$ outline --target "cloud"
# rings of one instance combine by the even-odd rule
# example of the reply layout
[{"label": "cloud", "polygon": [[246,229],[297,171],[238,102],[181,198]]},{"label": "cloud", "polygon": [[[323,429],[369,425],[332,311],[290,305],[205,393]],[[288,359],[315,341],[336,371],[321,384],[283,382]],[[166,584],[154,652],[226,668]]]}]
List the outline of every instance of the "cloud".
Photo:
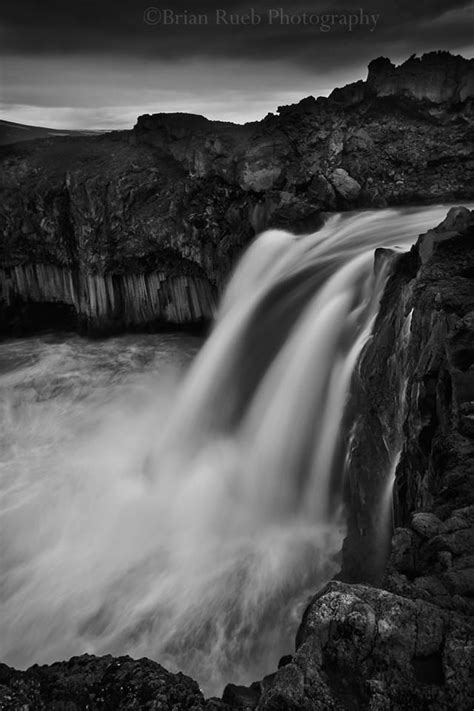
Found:
[{"label": "cloud", "polygon": [[[4,33],[3,44],[5,51],[32,54],[63,55],[79,53],[107,54],[167,59],[180,59],[188,57],[245,58],[259,61],[271,59],[310,64],[316,60],[329,64],[333,62],[342,65],[360,48],[384,44],[385,38],[412,41],[417,37],[420,43],[426,43],[429,32],[438,31],[431,41],[447,40],[455,47],[465,43],[469,32],[473,30],[468,0],[427,0],[419,4],[411,0],[371,0],[370,5],[363,9],[367,15],[379,15],[374,32],[359,27],[349,34],[345,25],[334,24],[328,32],[321,32],[321,25],[269,22],[268,10],[282,5],[283,16],[343,14],[359,12],[359,2],[320,0],[313,2],[292,1],[287,3],[259,2],[254,12],[262,17],[261,23],[229,25],[216,23],[216,14],[223,4],[226,15],[242,17],[250,12],[253,3],[235,0],[215,2],[190,0],[186,3],[169,0],[144,0],[142,4],[132,0],[103,0],[99,2],[88,0],[67,3],[48,0],[44,2],[4,0],[2,7]],[[144,15],[147,6],[172,13],[172,18],[199,15],[207,17],[209,23],[194,25],[176,20],[169,24],[145,24]]]},{"label": "cloud", "polygon": [[[327,95],[335,85],[345,81],[347,73],[337,74],[303,72],[297,67],[289,67],[283,62],[261,62],[257,71],[252,61],[223,60],[217,64],[211,60],[197,59],[166,62],[159,60],[143,63],[138,59],[109,58],[101,56],[84,58],[75,55],[66,57],[59,63],[55,57],[38,57],[33,64],[30,58],[13,56],[9,58],[2,96],[3,100],[2,115],[9,120],[58,127],[130,128],[140,113],[170,112],[179,111],[204,114],[210,118],[242,122],[260,119],[279,105],[293,103],[310,94]],[[351,78],[359,78],[356,71]]]},{"label": "cloud", "polygon": [[[464,0],[426,0],[420,4],[410,0],[371,0],[362,12],[379,17],[372,33],[367,25],[347,32],[347,25],[331,24],[329,31],[321,31],[321,20],[316,24],[269,21],[268,10],[281,5],[284,16],[359,13],[360,3],[332,0],[260,2],[254,11],[263,18],[258,23],[244,24],[242,17],[251,11],[252,3],[235,0],[216,2],[190,0],[178,3],[173,0],[100,0],[77,0],[73,3],[45,0],[41,4],[34,0],[4,0],[0,9],[2,49],[2,99],[10,120],[24,120],[23,116],[44,114],[43,125],[71,127],[88,123],[89,127],[124,127],[133,124],[133,117],[144,111],[191,111],[217,118],[241,121],[258,119],[279,106],[309,95],[325,95],[333,88],[366,76],[368,61],[383,54],[398,62],[415,53],[444,48],[473,57],[474,5]],[[183,15],[200,14],[208,18],[208,23],[145,24],[144,13],[149,6]],[[240,17],[238,24],[215,24],[216,13],[222,3],[227,14]]]}]

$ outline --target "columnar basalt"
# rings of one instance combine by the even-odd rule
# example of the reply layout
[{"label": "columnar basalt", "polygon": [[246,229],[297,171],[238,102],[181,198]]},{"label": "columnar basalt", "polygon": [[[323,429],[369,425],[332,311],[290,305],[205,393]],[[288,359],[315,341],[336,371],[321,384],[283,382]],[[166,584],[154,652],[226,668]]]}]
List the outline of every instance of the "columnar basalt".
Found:
[{"label": "columnar basalt", "polygon": [[76,320],[79,330],[90,333],[110,332],[153,325],[162,326],[167,325],[206,323],[212,319],[214,308],[214,290],[208,281],[199,276],[187,275],[170,276],[163,272],[152,272],[147,274],[91,275],[56,266],[35,264],[0,270],[0,298],[5,322],[14,323],[23,309],[25,313],[18,323],[18,328],[21,333],[22,322],[28,317],[28,306],[46,304],[72,307],[71,320]]}]

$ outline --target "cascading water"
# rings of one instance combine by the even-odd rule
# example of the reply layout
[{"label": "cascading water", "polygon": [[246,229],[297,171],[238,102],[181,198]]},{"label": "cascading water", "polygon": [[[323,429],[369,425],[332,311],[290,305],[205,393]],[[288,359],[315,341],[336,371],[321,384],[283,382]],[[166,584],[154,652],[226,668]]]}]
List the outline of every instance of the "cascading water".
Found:
[{"label": "cascading water", "polygon": [[30,339],[3,344],[0,365],[1,566],[0,659],[15,666],[49,662],[84,652],[145,655],[197,677],[206,692],[220,691],[225,681],[247,683],[274,669],[279,656],[289,651],[305,600],[335,573],[344,532],[340,503],[341,474],[348,461],[344,414],[352,373],[375,318],[387,267],[373,271],[374,249],[380,246],[406,249],[420,233],[442,221],[446,206],[401,211],[386,210],[331,217],[318,233],[299,237],[275,230],[262,235],[247,251],[227,288],[212,333],[182,381],[156,354],[157,344],[172,344],[171,361],[180,348],[167,337],[129,337],[101,343],[69,339]]}]

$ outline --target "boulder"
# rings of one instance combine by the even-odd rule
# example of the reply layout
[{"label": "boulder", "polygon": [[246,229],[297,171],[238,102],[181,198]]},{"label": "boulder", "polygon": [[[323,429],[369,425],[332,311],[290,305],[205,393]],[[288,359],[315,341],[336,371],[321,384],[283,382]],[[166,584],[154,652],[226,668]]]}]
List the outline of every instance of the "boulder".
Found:
[{"label": "boulder", "polygon": [[474,702],[474,691],[471,673],[473,658],[472,636],[474,632],[473,621],[445,611],[421,601],[409,600],[386,591],[365,586],[332,582],[311,602],[305,613],[297,638],[297,650],[292,663],[284,668],[286,678],[273,677],[268,685],[263,687],[258,709],[295,709],[319,711],[330,709],[398,709],[407,711],[416,708],[468,711]]},{"label": "boulder", "polygon": [[351,177],[345,169],[341,168],[338,168],[333,171],[329,177],[329,179],[339,196],[345,200],[350,202],[356,200],[359,195],[361,190],[361,186],[355,179]]}]

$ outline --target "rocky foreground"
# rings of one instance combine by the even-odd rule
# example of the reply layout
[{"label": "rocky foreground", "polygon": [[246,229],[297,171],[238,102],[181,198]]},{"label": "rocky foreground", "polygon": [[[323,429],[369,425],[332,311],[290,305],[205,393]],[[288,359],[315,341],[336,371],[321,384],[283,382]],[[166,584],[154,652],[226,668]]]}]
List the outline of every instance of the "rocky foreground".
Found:
[{"label": "rocky foreground", "polygon": [[[373,336],[363,352],[353,394],[361,419],[353,450],[353,464],[347,495],[350,528],[343,553],[342,579],[333,581],[311,599],[301,622],[293,655],[283,658],[277,671],[248,688],[227,685],[222,699],[205,700],[196,683],[182,674],[174,675],[148,659],[85,656],[21,672],[0,664],[0,710],[92,711],[142,709],[170,711],[193,710],[256,709],[260,711],[413,711],[471,711],[474,703],[474,212],[461,208],[451,210],[443,224],[420,238],[409,254],[393,256],[382,251],[375,259],[393,259],[393,273],[387,285]],[[396,528],[386,552],[380,559],[379,515],[393,454],[397,465],[394,491]]]},{"label": "rocky foreground", "polygon": [[16,334],[51,325],[88,332],[115,332],[127,329],[158,329],[167,324],[193,324],[210,321],[217,293],[243,248],[257,232],[272,226],[307,232],[320,225],[322,213],[337,210],[465,200],[474,197],[474,61],[437,51],[395,66],[384,57],[370,63],[367,79],[334,91],[328,98],[306,98],[297,105],[282,107],[259,122],[237,125],[185,114],[159,114],[140,116],[133,130],[86,137],[53,137],[0,147],[0,233],[0,331]]}]

